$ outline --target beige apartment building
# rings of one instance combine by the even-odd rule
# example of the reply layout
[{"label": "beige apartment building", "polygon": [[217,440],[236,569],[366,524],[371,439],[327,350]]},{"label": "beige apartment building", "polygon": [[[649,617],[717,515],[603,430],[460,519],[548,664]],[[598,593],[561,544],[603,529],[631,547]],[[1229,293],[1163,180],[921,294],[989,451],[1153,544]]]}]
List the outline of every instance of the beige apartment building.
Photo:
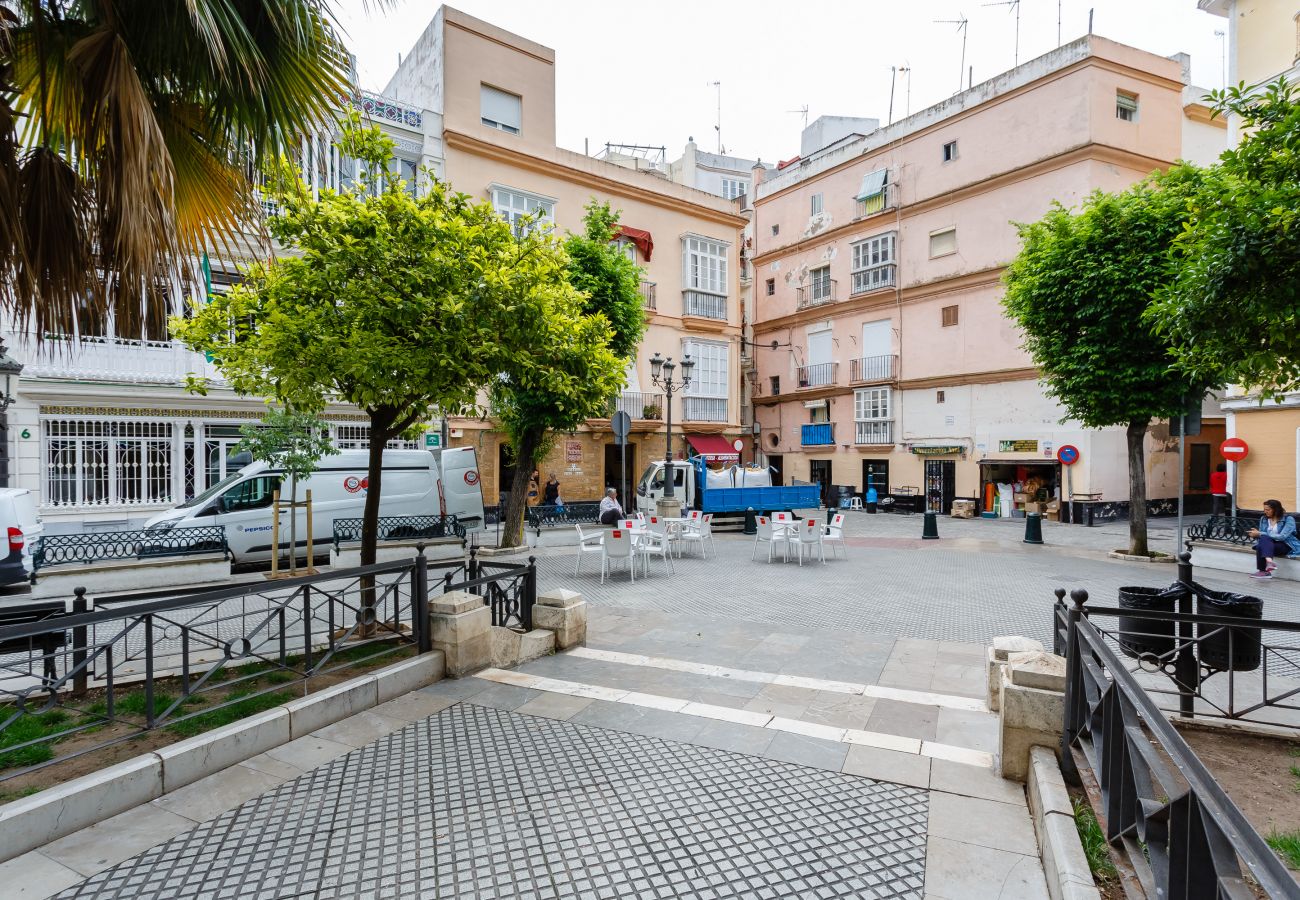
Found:
[{"label": "beige apartment building", "polygon": [[[1279,499],[1287,509],[1300,509],[1300,391],[1265,404],[1247,388],[1232,387],[1224,401],[1228,435],[1243,439],[1251,450],[1244,461],[1229,464],[1229,475],[1235,479],[1238,507],[1259,511],[1265,499]],[[1228,47],[1228,83],[1257,85],[1285,77],[1292,85],[1300,81],[1300,12],[1294,0],[1199,0],[1199,8],[1226,20]],[[1232,142],[1238,140],[1236,117],[1228,118]]]},{"label": "beige apartment building", "polygon": [[[1085,429],[1045,395],[1018,333],[1001,308],[1003,270],[1020,249],[1014,222],[1034,221],[1055,201],[1074,206],[1095,189],[1118,190],[1182,157],[1185,142],[1202,158],[1223,147],[1224,133],[1184,91],[1185,58],[1168,59],[1089,35],[889,126],[833,130],[756,185],[753,203],[756,379],[754,395],[762,451],[785,478],[923,497],[928,508],[947,513],[955,498],[984,499],[1001,484],[1021,484],[1013,506],[1058,500],[1070,491],[1108,501],[1105,515],[1119,514],[1128,498],[1124,429]],[[1148,436],[1148,486],[1153,505],[1178,493],[1177,447],[1160,424]],[[1205,494],[1225,426],[1213,417],[1188,447],[1188,493]],[[1067,472],[1056,456],[1065,445],[1076,447],[1080,460]]]},{"label": "beige apartment building", "polygon": [[[696,361],[694,382],[673,400],[671,414],[676,456],[689,452],[726,453],[741,431],[739,381],[741,318],[738,279],[741,232],[745,222],[737,201],[678,184],[653,172],[639,171],[555,146],[555,51],[444,5],[412,48],[383,92],[431,121],[430,141],[436,149],[434,169],[457,190],[491,202],[507,219],[540,212],[543,223],[561,232],[581,230],[585,206],[594,199],[608,203],[621,214],[623,250],[644,270],[642,292],[648,324],[646,336],[628,370],[626,388],[613,406],[633,419],[625,478],[632,489],[649,459],[664,457],[667,414],[663,393],[651,383],[649,360],[655,353],[678,360],[687,353]],[[606,485],[619,486],[624,474],[609,419],[599,419],[559,439],[540,472],[543,481],[553,472],[560,480],[562,498],[571,501],[598,499]],[[512,468],[507,442],[490,417],[451,419],[450,445],[477,448],[487,503],[493,504],[508,484]]]}]

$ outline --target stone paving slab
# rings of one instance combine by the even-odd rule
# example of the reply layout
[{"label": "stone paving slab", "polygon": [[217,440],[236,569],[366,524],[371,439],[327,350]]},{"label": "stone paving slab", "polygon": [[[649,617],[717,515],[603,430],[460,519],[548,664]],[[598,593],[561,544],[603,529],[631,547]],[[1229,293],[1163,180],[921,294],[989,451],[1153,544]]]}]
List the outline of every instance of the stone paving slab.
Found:
[{"label": "stone paving slab", "polygon": [[431,896],[485,900],[494,898],[689,897],[712,898],[920,898],[924,888],[929,799],[925,790],[706,747],[577,724],[578,712],[566,722],[476,704],[470,699],[391,732],[63,892],[60,897],[142,898]]}]

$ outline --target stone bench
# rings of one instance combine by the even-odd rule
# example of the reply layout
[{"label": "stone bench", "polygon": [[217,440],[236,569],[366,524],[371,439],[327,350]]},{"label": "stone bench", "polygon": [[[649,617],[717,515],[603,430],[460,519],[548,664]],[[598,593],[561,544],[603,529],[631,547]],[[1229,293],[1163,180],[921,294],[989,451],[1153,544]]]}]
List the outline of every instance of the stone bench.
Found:
[{"label": "stone bench", "polygon": [[[1195,567],[1238,573],[1245,576],[1255,571],[1255,553],[1252,547],[1218,541],[1199,541],[1192,544],[1192,562]],[[1274,573],[1275,578],[1291,581],[1300,581],[1300,559],[1284,558],[1276,558],[1277,569]]]}]

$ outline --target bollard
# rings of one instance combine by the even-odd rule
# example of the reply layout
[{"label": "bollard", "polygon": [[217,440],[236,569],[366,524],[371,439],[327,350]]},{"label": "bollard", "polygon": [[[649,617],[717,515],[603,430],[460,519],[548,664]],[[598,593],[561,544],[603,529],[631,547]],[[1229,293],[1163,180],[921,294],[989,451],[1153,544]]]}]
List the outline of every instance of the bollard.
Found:
[{"label": "bollard", "polygon": [[937,524],[937,517],[935,512],[926,510],[924,514],[923,529],[922,539],[939,539]]},{"label": "bollard", "polygon": [[747,507],[744,517],[744,521],[743,534],[748,535],[757,535],[756,516],[753,507]]},{"label": "bollard", "polygon": [[1032,512],[1026,514],[1026,524],[1023,542],[1031,544],[1043,544],[1041,518],[1041,514]]}]

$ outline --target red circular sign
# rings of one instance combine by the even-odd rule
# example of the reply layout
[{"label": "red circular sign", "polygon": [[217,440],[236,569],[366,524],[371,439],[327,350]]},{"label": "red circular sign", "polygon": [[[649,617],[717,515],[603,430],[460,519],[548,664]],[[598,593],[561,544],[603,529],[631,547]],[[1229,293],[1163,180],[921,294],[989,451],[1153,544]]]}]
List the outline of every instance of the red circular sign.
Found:
[{"label": "red circular sign", "polygon": [[1220,448],[1221,453],[1228,461],[1238,462],[1246,458],[1249,452],[1249,448],[1246,442],[1239,438],[1228,438],[1223,442]]},{"label": "red circular sign", "polygon": [[478,483],[479,479],[479,474],[474,470],[467,470],[464,475],[464,479],[465,483],[472,486]]},{"label": "red circular sign", "polygon": [[1056,455],[1058,461],[1067,466],[1072,465],[1078,461],[1080,456],[1080,451],[1073,445],[1066,444],[1058,448]]},{"label": "red circular sign", "polygon": [[345,490],[349,493],[355,493],[362,489],[362,480],[354,476],[347,476],[344,481]]}]

